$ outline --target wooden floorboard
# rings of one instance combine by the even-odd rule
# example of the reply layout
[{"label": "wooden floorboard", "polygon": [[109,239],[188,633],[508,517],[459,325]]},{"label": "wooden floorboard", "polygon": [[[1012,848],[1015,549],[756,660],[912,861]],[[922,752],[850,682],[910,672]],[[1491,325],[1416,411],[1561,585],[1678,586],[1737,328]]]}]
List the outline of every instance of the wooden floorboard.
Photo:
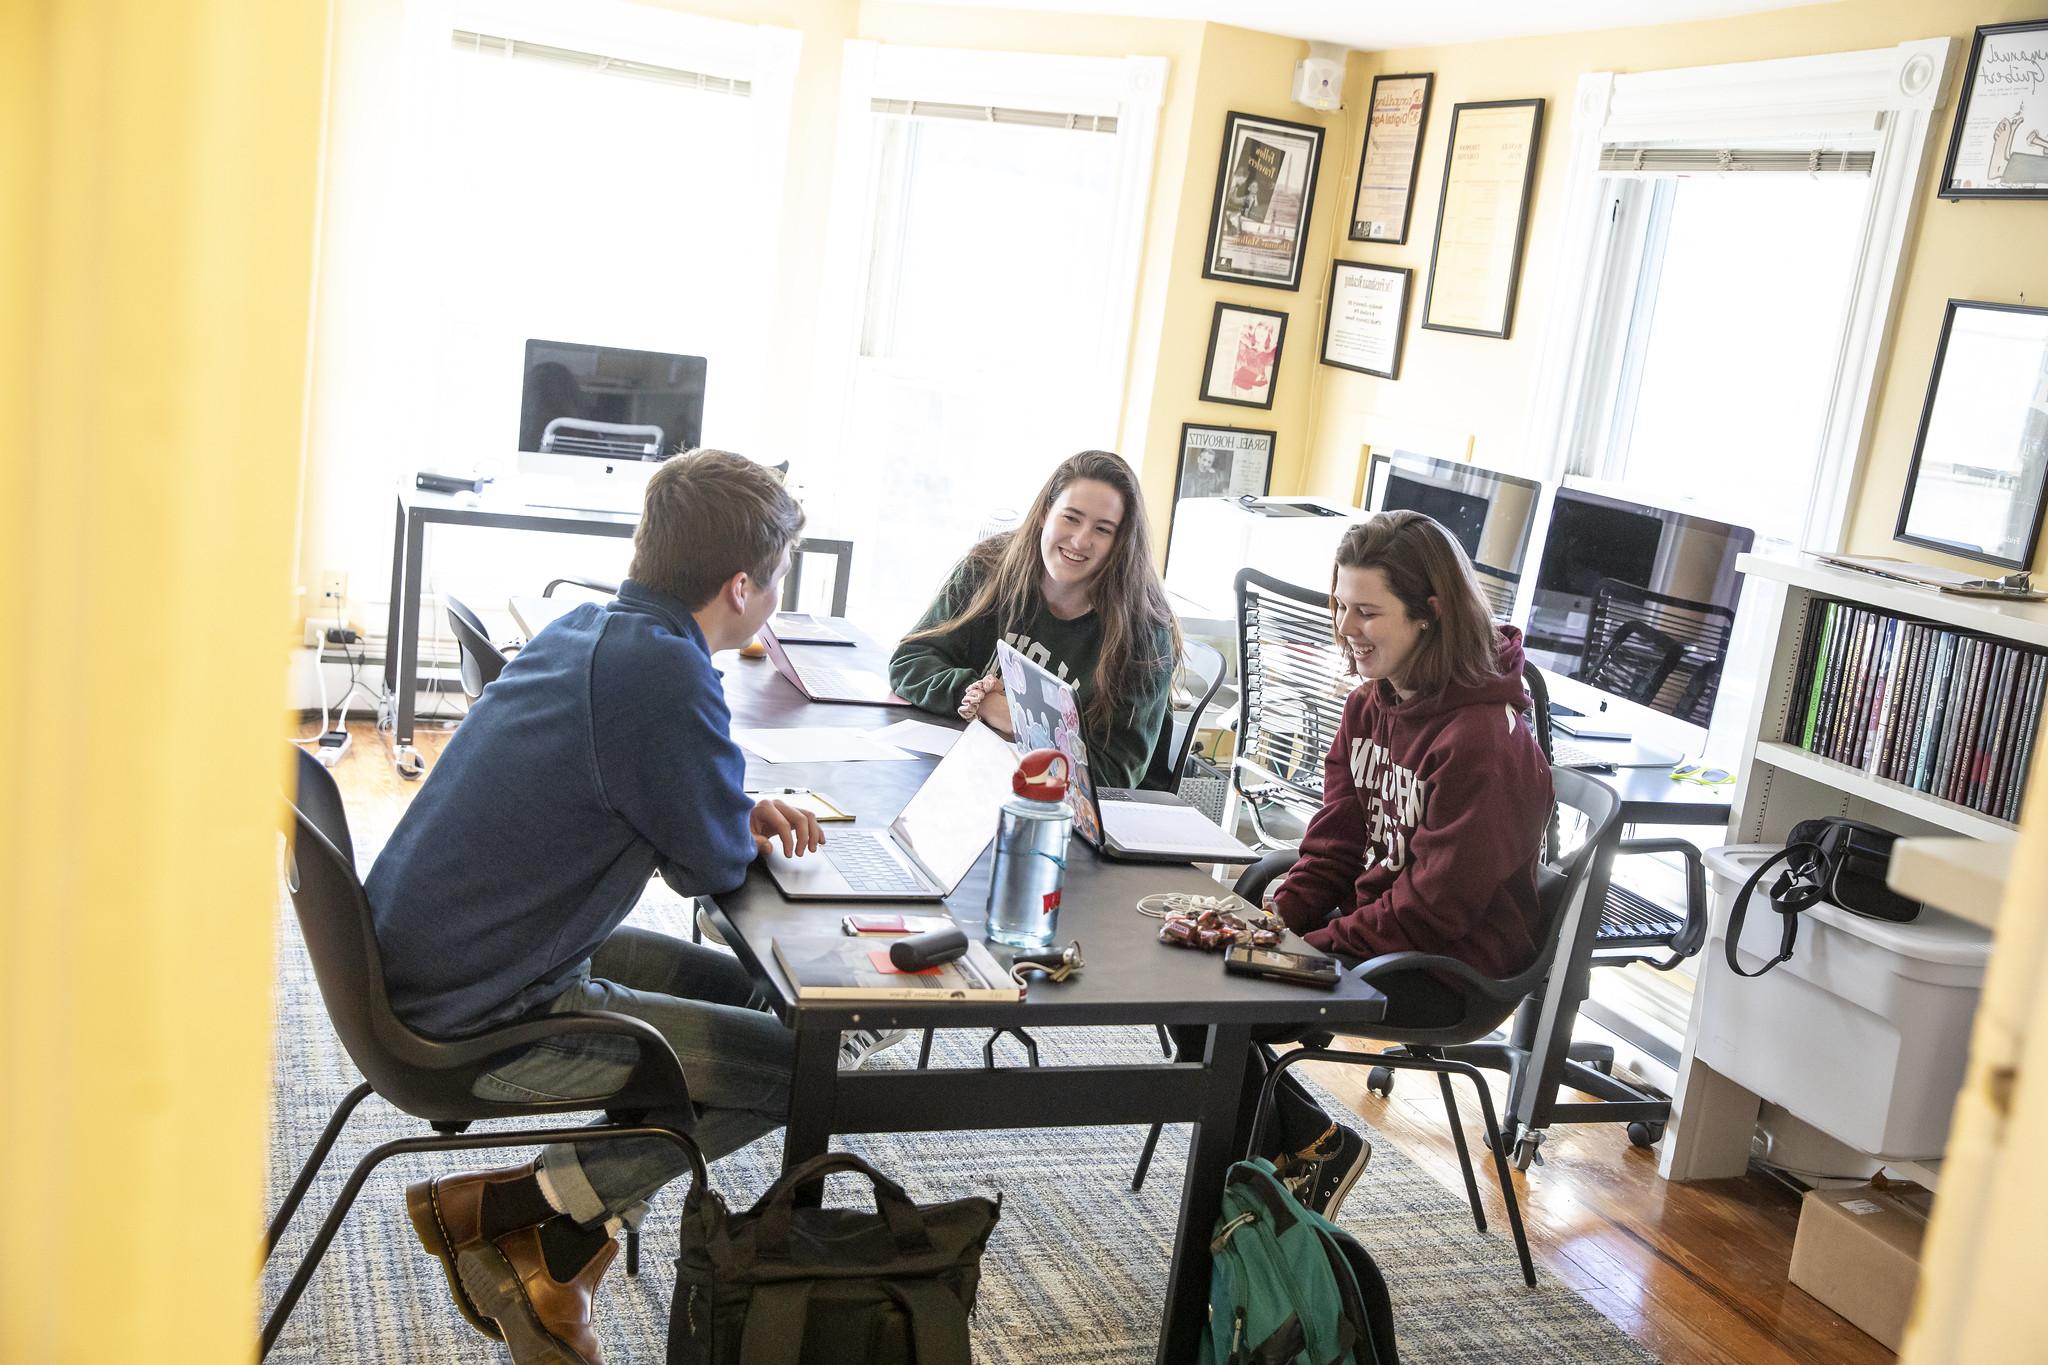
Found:
[{"label": "wooden floorboard", "polygon": [[[1657,1178],[1654,1153],[1634,1149],[1618,1125],[1572,1125],[1551,1130],[1540,1165],[1513,1176],[1537,1264],[1671,1365],[1773,1365],[1777,1362],[1862,1365],[1893,1361],[1893,1354],[1786,1280],[1799,1205],[1795,1194],[1761,1175],[1680,1186]],[[1370,1094],[1364,1066],[1314,1065],[1310,1071],[1395,1146],[1462,1199],[1464,1188],[1437,1087],[1413,1072],[1399,1078],[1391,1097]],[[380,842],[422,784],[401,780],[391,765],[388,741],[368,721],[351,723],[352,748],[334,770],[359,845]],[[1480,1170],[1479,1188],[1491,1235],[1508,1237],[1505,1208],[1483,1149],[1476,1102],[1461,1081],[1459,1101]],[[430,768],[451,732],[435,722],[421,725],[414,741]],[[1493,1086],[1497,1111],[1504,1101],[1504,1077]]]}]

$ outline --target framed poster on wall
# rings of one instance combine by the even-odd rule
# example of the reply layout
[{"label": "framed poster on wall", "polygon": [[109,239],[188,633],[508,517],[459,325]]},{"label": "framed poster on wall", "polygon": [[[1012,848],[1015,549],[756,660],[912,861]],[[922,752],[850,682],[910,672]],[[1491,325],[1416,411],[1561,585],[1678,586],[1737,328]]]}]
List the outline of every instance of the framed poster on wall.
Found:
[{"label": "framed poster on wall", "polygon": [[1539,98],[1454,105],[1423,319],[1423,328],[1504,339],[1509,335],[1525,238],[1545,101]]},{"label": "framed poster on wall", "polygon": [[1284,312],[1223,303],[1216,304],[1198,397],[1205,401],[1268,409],[1273,406],[1275,384],[1288,316]]},{"label": "framed poster on wall", "polygon": [[1291,290],[1298,288],[1324,130],[1313,126],[1230,111],[1227,116],[1202,277]]},{"label": "framed poster on wall", "polygon": [[1412,272],[1408,269],[1339,260],[1334,262],[1327,299],[1320,361],[1324,364],[1390,380],[1398,379]]},{"label": "framed poster on wall", "polygon": [[1940,198],[2048,199],[2048,19],[1977,27],[1961,85],[1939,193]]},{"label": "framed poster on wall", "polygon": [[1382,75],[1373,79],[1366,130],[1348,235],[1350,240],[1404,244],[1407,240],[1433,78],[1432,74]]},{"label": "framed poster on wall", "polygon": [[[1270,493],[1276,432],[1268,430],[1185,423],[1181,427],[1180,449],[1171,508],[1177,509],[1180,500],[1191,498],[1265,496]],[[1174,520],[1168,522],[1168,559],[1172,561]]]}]

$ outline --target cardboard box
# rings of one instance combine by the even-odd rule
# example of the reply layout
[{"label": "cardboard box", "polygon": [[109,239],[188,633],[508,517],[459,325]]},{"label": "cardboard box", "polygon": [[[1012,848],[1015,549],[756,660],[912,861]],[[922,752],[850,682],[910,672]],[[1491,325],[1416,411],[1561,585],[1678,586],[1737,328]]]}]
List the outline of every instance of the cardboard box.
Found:
[{"label": "cardboard box", "polygon": [[1808,1192],[1803,1199],[1790,1268],[1791,1282],[1894,1351],[1899,1350],[1917,1286],[1920,1249],[1932,1203],[1932,1192],[1912,1183],[1872,1184]]}]

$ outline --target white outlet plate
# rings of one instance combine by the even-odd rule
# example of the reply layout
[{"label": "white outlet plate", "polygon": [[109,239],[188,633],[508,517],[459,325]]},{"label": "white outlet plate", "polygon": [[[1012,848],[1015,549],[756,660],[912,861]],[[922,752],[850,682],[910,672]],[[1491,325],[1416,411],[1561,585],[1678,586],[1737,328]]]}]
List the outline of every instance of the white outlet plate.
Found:
[{"label": "white outlet plate", "polygon": [[321,602],[331,609],[346,602],[348,593],[348,575],[341,571],[325,571],[319,575],[318,586]]}]

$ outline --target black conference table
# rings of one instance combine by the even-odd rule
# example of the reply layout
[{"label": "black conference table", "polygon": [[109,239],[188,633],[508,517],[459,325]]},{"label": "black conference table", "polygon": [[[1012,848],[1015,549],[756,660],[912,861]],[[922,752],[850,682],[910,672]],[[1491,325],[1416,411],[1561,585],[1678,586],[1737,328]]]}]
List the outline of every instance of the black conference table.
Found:
[{"label": "black conference table", "polygon": [[[784,1151],[785,1170],[826,1150],[834,1133],[944,1131],[1190,1122],[1194,1124],[1156,1360],[1180,1365],[1195,1358],[1206,1321],[1212,1236],[1227,1166],[1244,1155],[1252,1115],[1239,1101],[1251,1032],[1267,1026],[1366,1025],[1383,1017],[1386,999],[1374,988],[1348,980],[1329,992],[1224,973],[1219,956],[1161,945],[1156,923],[1134,910],[1141,895],[1175,890],[1214,895],[1222,888],[1194,867],[1104,861],[1077,838],[1071,847],[1058,939],[1082,942],[1087,967],[1063,983],[1036,980],[1019,1002],[799,1002],[771,953],[774,936],[837,934],[842,916],[861,909],[917,909],[916,905],[787,901],[758,864],[738,890],[716,898],[715,915],[729,944],[765,988],[770,1007],[796,1032],[796,1064]],[[1180,1059],[1130,1065],[838,1070],[839,1037],[843,1029],[1150,1026],[1190,1028],[1202,1045],[1183,1047]],[[936,759],[807,764],[766,764],[749,754],[748,787],[807,787],[824,793],[857,817],[859,828],[885,828],[936,764]],[[868,729],[907,717],[937,719],[901,708],[812,703],[763,661],[726,654],[718,659],[735,728],[841,726]],[[817,652],[833,665],[885,670],[887,654],[863,638],[856,646],[788,646],[791,654]],[[976,920],[986,899],[990,857],[986,852],[948,904]]]}]

